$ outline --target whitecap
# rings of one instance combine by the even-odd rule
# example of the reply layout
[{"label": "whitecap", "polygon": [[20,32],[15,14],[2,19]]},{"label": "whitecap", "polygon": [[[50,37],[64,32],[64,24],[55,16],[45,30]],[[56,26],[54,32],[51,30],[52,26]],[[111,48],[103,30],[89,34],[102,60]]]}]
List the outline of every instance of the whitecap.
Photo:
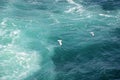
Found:
[{"label": "whitecap", "polygon": [[113,17],[111,15],[103,14],[99,14],[99,16],[109,17]]},{"label": "whitecap", "polygon": [[0,78],[0,80],[9,80],[7,79],[11,80],[16,79],[14,80],[19,80],[23,79],[35,72],[41,69],[40,62],[41,62],[41,58],[39,54],[38,55],[36,51],[30,51],[18,50],[18,48],[21,49],[19,48],[21,47],[17,47],[11,44],[10,44],[0,51],[0,55],[1,57],[5,57],[4,59],[0,59],[1,60],[1,64],[4,66],[0,66],[0,68],[2,67],[3,69],[2,70],[0,69],[3,74]]},{"label": "whitecap", "polygon": [[75,12],[79,13],[83,12],[83,8],[82,5],[81,5],[77,3],[72,0],[66,0],[69,1],[67,2],[76,6],[72,7],[71,7],[67,10],[63,12],[67,13],[71,13]]},{"label": "whitecap", "polygon": [[15,30],[10,33],[10,37],[14,37],[19,35],[20,34],[20,30]]},{"label": "whitecap", "polygon": [[1,28],[2,26],[3,28],[7,26],[7,23],[5,23],[9,20],[6,18],[4,18],[0,24],[1,24]]},{"label": "whitecap", "polygon": [[12,23],[13,26],[18,26],[14,23]]},{"label": "whitecap", "polygon": [[81,6],[80,5],[72,0],[66,0],[71,4],[73,4],[77,6]]}]

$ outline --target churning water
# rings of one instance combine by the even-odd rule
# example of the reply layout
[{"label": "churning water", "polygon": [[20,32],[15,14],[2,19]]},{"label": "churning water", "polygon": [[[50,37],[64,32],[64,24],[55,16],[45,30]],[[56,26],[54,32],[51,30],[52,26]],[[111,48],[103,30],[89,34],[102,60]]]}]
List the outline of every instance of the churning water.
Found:
[{"label": "churning water", "polygon": [[[120,80],[120,0],[0,0],[0,80]],[[58,41],[62,41],[61,44],[63,45],[59,45]]]}]

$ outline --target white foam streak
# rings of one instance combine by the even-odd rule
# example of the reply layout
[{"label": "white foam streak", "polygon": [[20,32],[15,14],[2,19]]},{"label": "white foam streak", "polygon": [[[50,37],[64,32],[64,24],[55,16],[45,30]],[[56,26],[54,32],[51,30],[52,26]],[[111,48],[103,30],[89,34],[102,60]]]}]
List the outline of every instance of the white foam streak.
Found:
[{"label": "white foam streak", "polygon": [[6,27],[7,18],[4,18],[6,19],[2,19],[4,20],[0,23],[2,27]]},{"label": "white foam streak", "polygon": [[13,26],[18,26],[14,23],[12,23]]},{"label": "white foam streak", "polygon": [[101,16],[108,17],[113,17],[111,15],[103,14],[98,14]]},{"label": "white foam streak", "polygon": [[75,10],[77,8],[75,7],[71,8],[68,10],[64,12],[69,13]]},{"label": "white foam streak", "polygon": [[53,23],[49,25],[52,25],[57,24],[61,22],[56,18],[55,17],[53,14],[50,14],[50,19],[54,20],[53,21]]},{"label": "white foam streak", "polygon": [[[40,65],[41,59],[40,55],[38,55],[36,51],[32,51],[26,52],[27,51],[20,52],[21,50],[20,51],[17,49],[21,47],[17,47],[11,44],[10,44],[5,47],[7,48],[5,48],[0,51],[0,57],[6,57],[2,59],[0,59],[2,63],[0,63],[1,67],[0,65],[0,71],[3,72],[4,75],[0,76],[0,80],[11,80],[16,79],[14,80],[19,80],[23,79],[29,75],[31,75],[31,73],[33,73],[39,70],[40,69],[41,69]],[[1,46],[3,46],[2,44]],[[2,67],[2,71],[1,69]]]},{"label": "white foam streak", "polygon": [[72,0],[66,0],[71,4],[73,4],[77,6],[81,6],[80,5]]},{"label": "white foam streak", "polygon": [[79,4],[75,2],[72,0],[67,0],[68,2],[69,3],[75,5],[75,7],[69,8],[66,12],[65,10],[66,13],[77,12],[79,13],[83,11],[83,7]]},{"label": "white foam streak", "polygon": [[20,30],[15,30],[11,32],[10,37],[14,36],[18,36],[20,34]]}]

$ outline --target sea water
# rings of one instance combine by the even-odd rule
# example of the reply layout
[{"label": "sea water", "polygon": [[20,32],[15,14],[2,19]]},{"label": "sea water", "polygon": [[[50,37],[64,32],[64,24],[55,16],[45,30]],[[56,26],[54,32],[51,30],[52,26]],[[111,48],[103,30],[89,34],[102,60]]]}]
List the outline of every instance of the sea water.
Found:
[{"label": "sea water", "polygon": [[[0,0],[0,80],[120,80],[120,0]],[[61,40],[61,44],[60,46],[58,40]]]}]

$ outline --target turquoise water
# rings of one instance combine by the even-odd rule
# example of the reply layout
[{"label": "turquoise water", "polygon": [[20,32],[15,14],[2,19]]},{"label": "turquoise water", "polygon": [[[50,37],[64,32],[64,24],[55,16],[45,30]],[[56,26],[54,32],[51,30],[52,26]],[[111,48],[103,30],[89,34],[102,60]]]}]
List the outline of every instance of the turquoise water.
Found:
[{"label": "turquoise water", "polygon": [[[0,80],[120,80],[120,1],[118,0],[60,0],[0,0]],[[62,40],[62,46],[59,45],[58,40]]]}]

